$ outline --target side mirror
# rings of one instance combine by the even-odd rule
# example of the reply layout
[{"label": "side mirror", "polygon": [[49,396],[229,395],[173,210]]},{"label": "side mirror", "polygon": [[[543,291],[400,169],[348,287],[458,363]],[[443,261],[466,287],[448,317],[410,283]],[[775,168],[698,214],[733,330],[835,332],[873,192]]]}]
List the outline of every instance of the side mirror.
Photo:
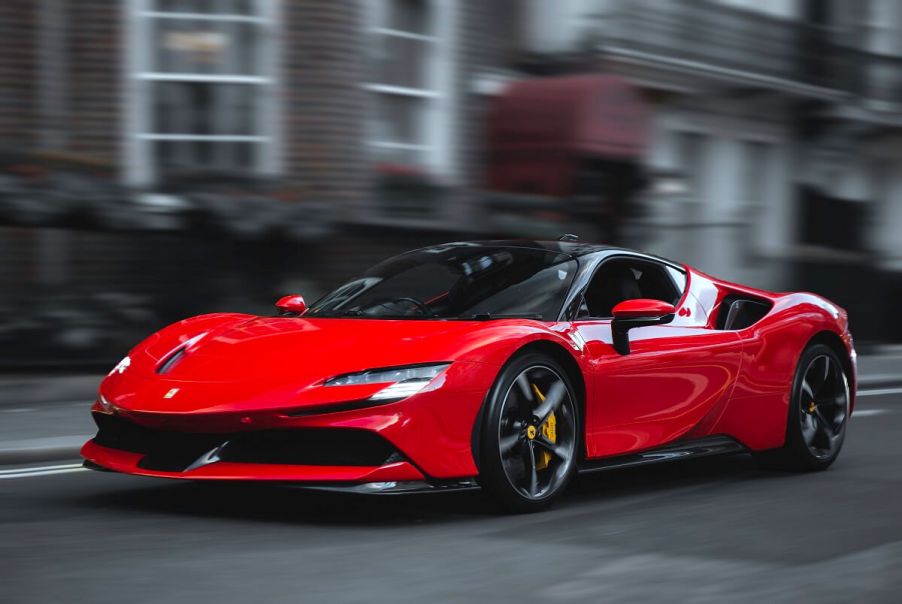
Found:
[{"label": "side mirror", "polygon": [[612,325],[613,345],[616,351],[623,355],[629,354],[630,350],[628,334],[629,330],[634,328],[669,323],[674,319],[675,307],[671,304],[659,300],[649,299],[630,299],[617,304],[612,310],[613,318]]},{"label": "side mirror", "polygon": [[283,297],[276,302],[276,307],[284,313],[302,314],[307,310],[307,306],[302,295],[294,295],[288,295]]}]

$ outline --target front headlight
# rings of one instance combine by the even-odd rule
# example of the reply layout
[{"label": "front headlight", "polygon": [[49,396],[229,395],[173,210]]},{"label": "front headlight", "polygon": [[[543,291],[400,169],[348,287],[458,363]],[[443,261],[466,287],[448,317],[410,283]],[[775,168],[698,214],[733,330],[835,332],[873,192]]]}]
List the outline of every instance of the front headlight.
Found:
[{"label": "front headlight", "polygon": [[406,398],[421,391],[448,368],[451,363],[440,363],[438,364],[411,366],[372,370],[356,373],[337,376],[326,381],[324,385],[328,387],[373,384],[388,384],[388,386],[378,391],[370,397],[370,400],[382,400]]}]

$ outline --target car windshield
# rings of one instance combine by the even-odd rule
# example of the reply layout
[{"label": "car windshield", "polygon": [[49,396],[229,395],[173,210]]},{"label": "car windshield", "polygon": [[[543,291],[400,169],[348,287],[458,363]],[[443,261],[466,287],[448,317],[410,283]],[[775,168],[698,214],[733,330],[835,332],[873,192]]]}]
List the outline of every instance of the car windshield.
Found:
[{"label": "car windshield", "polygon": [[556,320],[577,268],[577,263],[571,256],[558,252],[522,247],[454,244],[429,248],[404,254],[385,261],[321,298],[305,313],[305,317],[352,317],[404,319],[462,319],[529,318],[546,321]]}]

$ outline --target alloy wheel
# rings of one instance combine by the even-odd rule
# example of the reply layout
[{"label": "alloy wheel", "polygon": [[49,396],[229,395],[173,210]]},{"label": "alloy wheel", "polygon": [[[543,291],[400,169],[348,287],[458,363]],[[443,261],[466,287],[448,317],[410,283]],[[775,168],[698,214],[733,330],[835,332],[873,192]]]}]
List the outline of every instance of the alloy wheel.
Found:
[{"label": "alloy wheel", "polygon": [[849,396],[849,386],[843,370],[839,363],[828,355],[823,354],[813,358],[806,369],[800,386],[799,399],[799,409],[802,439],[812,455],[820,459],[830,458],[840,443],[848,414]]},{"label": "alloy wheel", "polygon": [[534,365],[520,372],[507,391],[501,410],[498,439],[504,473],[512,486],[524,497],[534,500],[546,498],[557,491],[565,482],[574,460],[576,449],[576,412],[573,399],[565,381],[554,369],[543,365]]}]

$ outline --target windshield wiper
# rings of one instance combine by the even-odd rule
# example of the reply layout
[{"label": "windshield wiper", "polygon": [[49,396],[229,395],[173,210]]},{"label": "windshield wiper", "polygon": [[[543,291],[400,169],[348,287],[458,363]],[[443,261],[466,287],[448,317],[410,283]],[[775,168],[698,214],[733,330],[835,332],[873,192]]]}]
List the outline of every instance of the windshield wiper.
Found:
[{"label": "windshield wiper", "polygon": [[308,318],[331,318],[354,317],[362,316],[362,312],[358,310],[334,310],[336,311],[322,312],[308,313],[303,317]]},{"label": "windshield wiper", "polygon": [[407,314],[388,314],[382,313],[378,314],[374,314],[358,310],[340,310],[326,313],[306,315],[306,318],[355,318],[379,320],[435,320],[444,319],[442,317],[420,314],[413,315]]},{"label": "windshield wiper", "polygon": [[473,320],[482,321],[504,319],[522,319],[543,320],[543,315],[536,313],[505,313],[495,314],[485,312],[487,313],[479,313],[468,316],[462,316],[457,318],[468,320]]}]

